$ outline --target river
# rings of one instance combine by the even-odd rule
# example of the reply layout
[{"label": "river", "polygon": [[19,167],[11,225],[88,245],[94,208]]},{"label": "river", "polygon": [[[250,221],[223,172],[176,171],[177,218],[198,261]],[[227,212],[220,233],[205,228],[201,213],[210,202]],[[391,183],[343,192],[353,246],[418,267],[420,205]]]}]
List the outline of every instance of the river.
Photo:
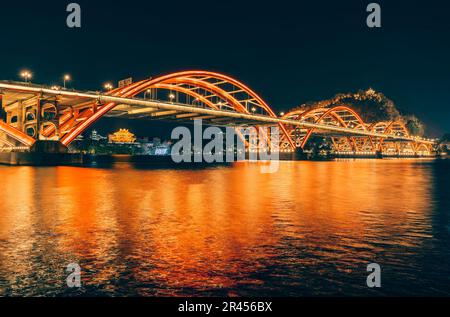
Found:
[{"label": "river", "polygon": [[[237,163],[231,166],[190,169],[159,169],[137,166],[124,162],[105,167],[20,167],[0,166],[0,296],[325,296],[363,296],[450,295],[450,160],[384,159],[380,160],[345,160],[325,162],[302,161],[280,162],[279,171],[272,174],[263,174],[258,163]],[[76,262],[81,268],[82,288],[71,289],[66,286],[66,266]],[[378,263],[381,267],[382,288],[367,288],[368,263]]]}]

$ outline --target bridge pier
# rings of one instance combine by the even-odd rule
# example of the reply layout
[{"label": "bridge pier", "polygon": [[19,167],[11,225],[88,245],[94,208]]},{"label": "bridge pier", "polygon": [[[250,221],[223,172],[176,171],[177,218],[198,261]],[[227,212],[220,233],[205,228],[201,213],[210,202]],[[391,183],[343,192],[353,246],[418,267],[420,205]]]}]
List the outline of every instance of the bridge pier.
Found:
[{"label": "bridge pier", "polygon": [[68,153],[68,148],[60,142],[58,141],[47,141],[37,140],[32,147],[31,146],[30,152],[37,153],[58,154]]},{"label": "bridge pier", "polygon": [[8,152],[0,153],[0,164],[22,166],[48,166],[71,165],[78,165],[83,163],[83,155],[80,153],[68,153],[68,148],[60,143],[59,141],[37,141],[32,147],[29,152]]}]

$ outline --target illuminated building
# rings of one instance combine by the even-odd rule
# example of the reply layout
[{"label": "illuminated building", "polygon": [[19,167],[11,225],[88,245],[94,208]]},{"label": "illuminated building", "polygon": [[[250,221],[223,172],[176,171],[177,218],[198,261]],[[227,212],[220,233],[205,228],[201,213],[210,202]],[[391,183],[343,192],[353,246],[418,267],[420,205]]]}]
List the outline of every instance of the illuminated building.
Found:
[{"label": "illuminated building", "polygon": [[102,136],[95,130],[93,130],[90,135],[90,139],[93,141],[99,141],[103,140],[108,138]]},{"label": "illuminated building", "polygon": [[136,136],[128,130],[126,129],[120,129],[120,130],[108,136],[109,143],[131,144],[135,143],[136,140]]}]

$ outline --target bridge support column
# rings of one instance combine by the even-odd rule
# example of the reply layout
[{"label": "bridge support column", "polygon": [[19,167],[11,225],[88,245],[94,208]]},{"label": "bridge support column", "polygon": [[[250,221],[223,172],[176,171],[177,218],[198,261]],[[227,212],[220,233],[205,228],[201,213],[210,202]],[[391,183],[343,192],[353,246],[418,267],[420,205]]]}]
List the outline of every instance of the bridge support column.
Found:
[{"label": "bridge support column", "polygon": [[68,152],[68,148],[60,142],[58,141],[52,141],[48,140],[48,141],[37,140],[31,149],[31,152],[38,153],[50,153],[54,154],[61,153],[66,153]]},{"label": "bridge support column", "polygon": [[7,114],[3,107],[3,98],[4,94],[0,89],[0,120],[4,121],[5,123],[7,119]]},{"label": "bridge support column", "polygon": [[16,152],[0,153],[0,164],[13,165],[40,166],[76,165],[79,165],[83,163],[83,155],[81,154],[68,153],[68,149],[58,141],[39,141],[38,139],[29,152]]},{"label": "bridge support column", "polygon": [[[59,140],[60,134],[59,128],[60,110],[59,103],[57,98],[51,98],[47,99],[39,99],[39,131],[38,129],[39,135],[38,140],[48,140],[55,141]],[[54,132],[50,137],[44,135],[44,131],[48,128],[52,128],[53,126]]]}]

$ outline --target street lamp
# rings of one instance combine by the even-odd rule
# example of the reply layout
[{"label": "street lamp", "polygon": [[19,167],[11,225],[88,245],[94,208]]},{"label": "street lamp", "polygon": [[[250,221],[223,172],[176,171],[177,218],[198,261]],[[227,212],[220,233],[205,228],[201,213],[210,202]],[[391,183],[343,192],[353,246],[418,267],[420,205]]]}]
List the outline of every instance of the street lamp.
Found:
[{"label": "street lamp", "polygon": [[169,96],[170,101],[171,101],[172,103],[173,99],[175,99],[175,95],[172,93],[170,93]]},{"label": "street lamp", "polygon": [[113,85],[111,83],[108,83],[104,84],[105,91],[106,89],[108,91],[113,89]]},{"label": "street lamp", "polygon": [[32,78],[32,73],[30,71],[26,70],[22,71],[20,75],[21,75],[22,79],[23,77],[26,83],[27,82]]},{"label": "street lamp", "polygon": [[256,112],[256,107],[252,107],[251,111],[254,113]]},{"label": "street lamp", "polygon": [[281,112],[280,115],[282,117],[286,114],[283,112]]},{"label": "street lamp", "polygon": [[65,90],[66,87],[66,82],[71,80],[71,76],[69,74],[65,74],[63,77],[63,84]]}]

